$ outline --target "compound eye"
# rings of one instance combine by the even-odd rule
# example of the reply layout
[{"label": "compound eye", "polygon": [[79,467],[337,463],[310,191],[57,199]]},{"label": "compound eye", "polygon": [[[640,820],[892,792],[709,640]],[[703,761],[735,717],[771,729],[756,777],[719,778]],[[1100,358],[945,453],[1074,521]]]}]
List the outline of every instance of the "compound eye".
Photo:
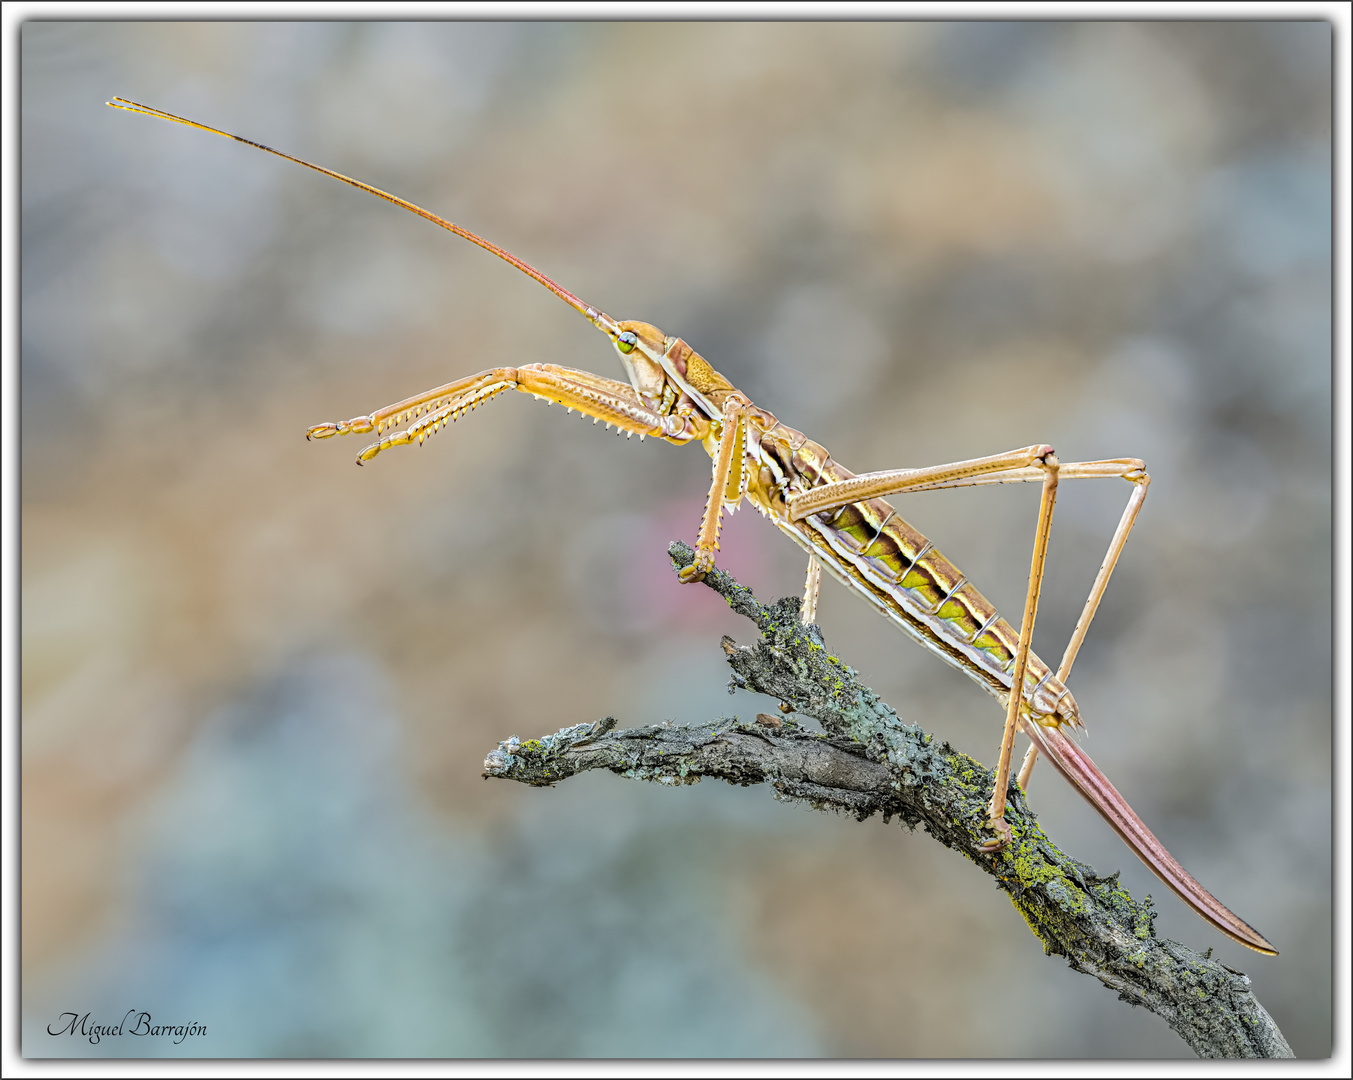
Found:
[{"label": "compound eye", "polygon": [[636,346],[638,341],[637,336],[632,332],[626,331],[619,334],[616,339],[616,346],[622,353],[627,354],[633,351]]}]

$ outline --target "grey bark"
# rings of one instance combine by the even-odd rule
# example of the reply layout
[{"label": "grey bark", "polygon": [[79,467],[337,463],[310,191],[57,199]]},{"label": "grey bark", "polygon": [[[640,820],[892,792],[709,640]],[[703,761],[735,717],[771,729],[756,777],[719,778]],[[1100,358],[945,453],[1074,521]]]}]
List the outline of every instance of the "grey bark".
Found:
[{"label": "grey bark", "polygon": [[[993,876],[1050,955],[1063,956],[1074,970],[1094,976],[1126,1001],[1160,1015],[1200,1058],[1293,1057],[1293,1051],[1240,972],[1155,933],[1150,898],[1138,903],[1119,885],[1117,873],[1106,877],[1060,851],[1043,833],[1016,782],[1010,784],[1007,820],[1013,830],[1013,843],[996,855],[981,852],[993,772],[913,725],[906,724],[846,665],[827,651],[818,627],[799,623],[799,599],[790,597],[766,607],[726,573],[715,570],[704,579],[738,613],[757,623],[762,639],[754,646],[740,646],[725,636],[722,644],[734,673],[731,685],[776,697],[793,711],[817,719],[824,733],[806,731],[791,720],[762,716],[755,724],[721,718],[699,726],[658,725],[619,731],[612,717],[531,740],[507,739],[485,759],[485,776],[549,786],[582,771],[603,768],[629,778],[684,785],[708,777],[742,785],[769,783],[780,798],[847,813],[862,821],[875,813],[925,831]],[[677,569],[693,562],[692,549],[678,542],[669,551]]]}]

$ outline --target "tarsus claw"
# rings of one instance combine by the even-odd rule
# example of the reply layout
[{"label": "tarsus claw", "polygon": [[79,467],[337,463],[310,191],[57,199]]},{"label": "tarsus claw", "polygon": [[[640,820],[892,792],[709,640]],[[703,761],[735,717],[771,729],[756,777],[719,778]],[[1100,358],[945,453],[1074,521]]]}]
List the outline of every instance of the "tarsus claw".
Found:
[{"label": "tarsus claw", "polygon": [[373,430],[374,422],[371,416],[363,416],[347,421],[318,424],[308,429],[306,436],[307,440],[327,438],[336,435],[345,435],[353,433],[364,433]]},{"label": "tarsus claw", "polygon": [[988,821],[987,825],[997,834],[995,838],[980,845],[978,850],[986,854],[994,854],[1004,849],[1012,841],[1012,832],[1007,822],[1003,819]]},{"label": "tarsus claw", "polygon": [[710,570],[714,569],[715,559],[713,550],[702,550],[697,546],[693,563],[681,570],[678,575],[682,583],[690,583],[702,581]]}]

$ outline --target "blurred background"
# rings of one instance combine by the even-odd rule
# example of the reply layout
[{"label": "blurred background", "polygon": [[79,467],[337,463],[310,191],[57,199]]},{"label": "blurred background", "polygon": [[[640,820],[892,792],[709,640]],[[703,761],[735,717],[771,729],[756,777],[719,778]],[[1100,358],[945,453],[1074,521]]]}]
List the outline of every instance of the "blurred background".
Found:
[{"label": "blurred background", "polygon": [[[1095,758],[1181,862],[1282,951],[1264,959],[1219,936],[1182,906],[1046,765],[1033,776],[1031,801],[1059,845],[1159,902],[1158,930],[1244,971],[1300,1056],[1331,1050],[1331,28],[1326,24],[94,24],[29,22],[22,27],[22,921],[24,1054],[240,1056],[1189,1056],[1166,1024],[1049,957],[986,875],[924,836],[775,803],[766,788],[660,787],[594,774],[545,791],[481,780],[482,759],[499,742],[614,714],[624,726],[753,714],[772,703],[727,689],[719,636],[755,634],[709,590],[679,587],[664,555],[669,539],[694,539],[710,468],[700,448],[624,440],[517,394],[497,399],[425,445],[353,467],[362,437],[307,445],[304,431],[494,365],[549,361],[623,378],[615,353],[582,318],[501,261],[385,203],[237,143],[104,107],[119,94],[265,142],[398,193],[487,236],[617,318],[640,318],[686,339],[739,387],[857,471],[934,464],[1048,441],[1065,461],[1138,455],[1153,475],[1152,491],[1072,678]],[[819,613],[828,643],[902,714],[986,762],[994,761],[1003,710],[827,580]],[[1038,499],[1027,486],[906,496],[900,508],[1008,614],[1021,606]],[[1063,486],[1035,650],[1057,660],[1130,490],[1119,482]],[[721,562],[768,600],[802,588],[800,553],[755,514],[728,522]],[[114,1023],[130,1008],[209,1032],[183,1041],[49,1037],[63,1010]]]}]

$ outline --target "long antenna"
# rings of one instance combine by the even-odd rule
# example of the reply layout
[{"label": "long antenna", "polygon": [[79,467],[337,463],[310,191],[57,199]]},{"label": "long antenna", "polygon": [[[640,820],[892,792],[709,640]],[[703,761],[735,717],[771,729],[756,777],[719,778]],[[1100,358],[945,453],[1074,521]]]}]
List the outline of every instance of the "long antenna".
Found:
[{"label": "long antenna", "polygon": [[390,202],[432,222],[501,258],[544,286],[613,338],[619,331],[618,324],[594,307],[584,302],[525,262],[474,233],[406,200],[368,184],[335,171],[285,153],[263,144],[130,100],[117,97],[105,103],[114,108],[170,121],[211,133],[251,146],[321,173]]}]

